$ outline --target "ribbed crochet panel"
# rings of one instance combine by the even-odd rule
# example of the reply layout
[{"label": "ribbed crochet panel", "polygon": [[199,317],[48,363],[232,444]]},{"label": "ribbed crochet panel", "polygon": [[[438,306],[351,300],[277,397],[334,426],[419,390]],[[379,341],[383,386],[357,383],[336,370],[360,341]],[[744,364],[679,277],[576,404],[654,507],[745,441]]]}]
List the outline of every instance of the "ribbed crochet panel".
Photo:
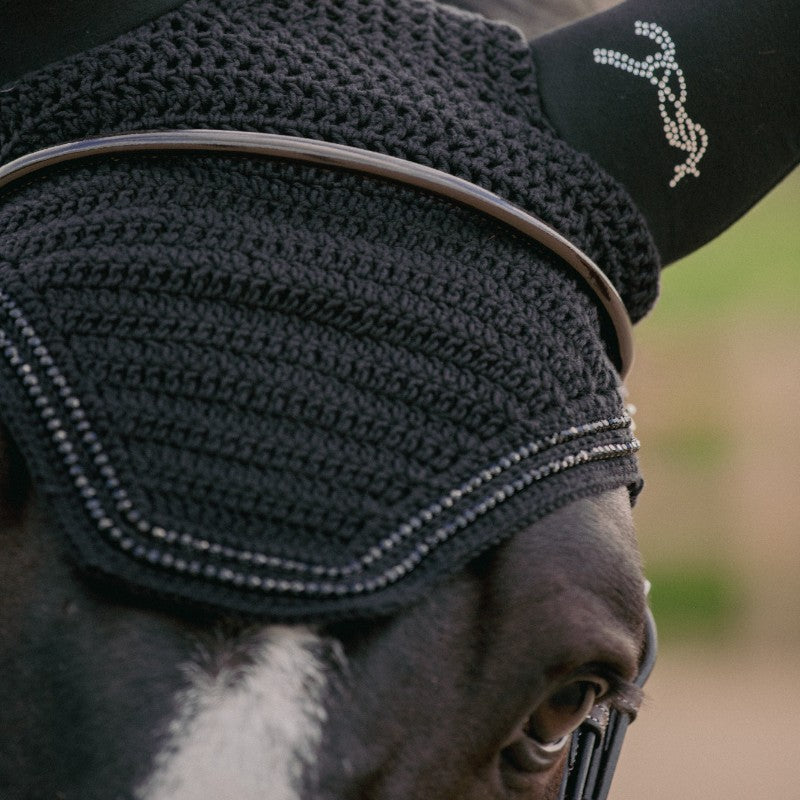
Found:
[{"label": "ribbed crochet panel", "polygon": [[[386,613],[417,598],[487,548],[573,499],[639,481],[632,434],[600,336],[596,305],[553,255],[478,214],[412,189],[321,168],[239,157],[185,155],[119,158],[52,171],[0,198],[0,410],[83,569],[138,591],[274,619],[318,619]],[[581,177],[575,164],[590,164],[554,139],[539,116],[526,52],[511,31],[414,3],[193,3],[107,46],[49,68],[1,95],[4,158],[59,141],[123,129],[185,126],[247,128],[331,139],[425,161],[503,192],[560,227],[575,225],[576,242],[627,265],[625,252],[643,262],[651,256],[646,232],[622,193],[593,167]]]},{"label": "ribbed crochet panel", "polygon": [[0,163],[47,145],[98,134],[158,128],[211,127],[291,134],[363,147],[436,167],[490,189],[547,220],[594,259],[615,283],[634,321],[642,317],[656,297],[658,274],[657,254],[642,219],[624,190],[592,161],[558,138],[541,114],[530,50],[514,29],[415,0],[192,0],[175,11],[106,45],[51,66],[0,92]]}]

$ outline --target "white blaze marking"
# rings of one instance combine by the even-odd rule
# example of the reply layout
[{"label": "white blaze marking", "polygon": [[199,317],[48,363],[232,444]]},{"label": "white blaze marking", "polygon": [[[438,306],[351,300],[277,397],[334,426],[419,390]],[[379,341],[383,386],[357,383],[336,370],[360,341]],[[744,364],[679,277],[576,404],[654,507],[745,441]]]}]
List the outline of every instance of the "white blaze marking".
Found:
[{"label": "white blaze marking", "polygon": [[317,654],[322,652],[322,640],[305,627],[269,626],[251,652],[252,663],[244,667],[222,669],[216,674],[195,665],[190,668],[191,685],[179,698],[177,718],[170,725],[168,741],[156,758],[154,772],[137,791],[140,800],[298,800],[300,779],[305,766],[314,762],[325,714],[322,704],[322,694],[326,684],[325,669]]}]

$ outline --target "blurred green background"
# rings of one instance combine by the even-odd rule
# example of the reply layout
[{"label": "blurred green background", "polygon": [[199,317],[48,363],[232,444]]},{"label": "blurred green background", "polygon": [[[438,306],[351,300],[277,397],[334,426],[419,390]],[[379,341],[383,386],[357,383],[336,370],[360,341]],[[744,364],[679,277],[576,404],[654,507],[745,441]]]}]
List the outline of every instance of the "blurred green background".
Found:
[{"label": "blurred green background", "polygon": [[664,270],[660,303],[636,329],[636,361],[628,383],[629,399],[638,409],[635,417],[646,484],[634,513],[648,577],[653,584],[651,602],[661,634],[661,653],[640,719],[631,729],[611,798],[615,800],[673,800],[676,796],[733,800],[779,797],[800,799],[794,764],[800,752],[795,731],[800,702],[795,697],[800,668],[800,171],[796,171],[738,223],[699,252]]},{"label": "blurred green background", "polygon": [[793,174],[730,230],[696,254],[664,270],[661,297],[655,311],[637,328],[637,360],[629,387],[631,399],[641,410],[636,416],[647,488],[636,514],[648,574],[653,584],[652,602],[666,644],[685,637],[726,638],[742,636],[800,642],[800,517],[798,513],[800,422],[800,173]]}]

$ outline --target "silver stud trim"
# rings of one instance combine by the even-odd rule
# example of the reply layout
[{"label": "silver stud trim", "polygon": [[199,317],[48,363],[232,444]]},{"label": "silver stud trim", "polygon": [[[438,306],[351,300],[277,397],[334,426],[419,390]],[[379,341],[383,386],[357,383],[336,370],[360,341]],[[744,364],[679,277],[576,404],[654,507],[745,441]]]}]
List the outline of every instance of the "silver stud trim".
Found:
[{"label": "silver stud trim", "polygon": [[[19,307],[5,291],[0,290],[0,304],[34,356],[33,363],[25,360],[11,333],[0,327],[0,351],[17,374],[38,412],[85,508],[100,533],[111,544],[140,561],[181,574],[196,576],[272,594],[343,596],[377,591],[401,579],[419,565],[427,555],[490,511],[538,481],[582,464],[623,457],[639,450],[638,440],[596,445],[519,472],[522,463],[554,447],[576,441],[591,434],[631,428],[631,418],[627,415],[584,423],[525,444],[502,457],[409,518],[382,541],[361,556],[343,565],[327,565],[284,558],[254,551],[240,550],[151,523],[134,507],[98,437],[86,419],[82,405]],[[477,493],[475,501],[422,538],[407,555],[378,574],[358,577],[422,528],[429,526],[447,511],[463,505]],[[311,580],[268,577],[213,563],[204,563],[160,548],[161,543],[180,546],[198,553],[208,553],[235,563],[313,576]],[[102,481],[102,486],[93,485],[75,450],[85,451]],[[40,367],[56,390],[57,399],[49,397],[36,370]],[[516,470],[509,482],[496,488],[488,486],[512,469]],[[63,415],[79,436],[73,438],[59,414]],[[112,502],[113,512],[99,498],[106,495]],[[75,438],[82,444],[76,449]]]}]

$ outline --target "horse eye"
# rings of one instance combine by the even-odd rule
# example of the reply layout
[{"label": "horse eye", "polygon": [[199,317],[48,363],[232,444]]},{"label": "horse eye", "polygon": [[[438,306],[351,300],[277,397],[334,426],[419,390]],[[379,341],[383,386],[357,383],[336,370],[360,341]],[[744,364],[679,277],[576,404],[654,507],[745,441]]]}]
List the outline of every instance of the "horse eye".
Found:
[{"label": "horse eye", "polygon": [[602,678],[576,679],[560,687],[546,698],[530,716],[523,731],[501,751],[502,763],[506,768],[506,779],[517,782],[521,775],[529,775],[548,770],[561,759],[570,735],[585,719],[596,702],[608,692],[609,686]]},{"label": "horse eye", "polygon": [[543,744],[555,743],[571,733],[583,722],[595,704],[608,690],[608,683],[598,678],[574,680],[553,692],[530,716],[525,732],[537,742]]}]

